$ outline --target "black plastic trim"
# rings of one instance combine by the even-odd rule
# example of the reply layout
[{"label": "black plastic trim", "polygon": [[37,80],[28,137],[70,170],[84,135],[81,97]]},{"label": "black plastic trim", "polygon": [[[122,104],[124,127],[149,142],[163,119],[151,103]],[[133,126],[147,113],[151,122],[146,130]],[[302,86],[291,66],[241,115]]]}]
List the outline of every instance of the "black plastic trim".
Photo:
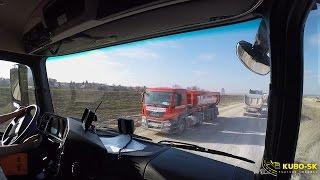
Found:
[{"label": "black plastic trim", "polygon": [[[272,69],[271,74],[270,97],[267,129],[264,158],[265,159],[286,163],[290,163],[294,162],[296,146],[299,130],[300,121],[303,86],[303,36],[305,20],[312,6],[313,2],[312,0],[300,1],[297,0],[293,1],[288,0],[284,1],[277,1],[272,8],[269,19],[271,48]],[[288,179],[292,176],[290,173],[284,174],[279,173],[276,179]]]}]

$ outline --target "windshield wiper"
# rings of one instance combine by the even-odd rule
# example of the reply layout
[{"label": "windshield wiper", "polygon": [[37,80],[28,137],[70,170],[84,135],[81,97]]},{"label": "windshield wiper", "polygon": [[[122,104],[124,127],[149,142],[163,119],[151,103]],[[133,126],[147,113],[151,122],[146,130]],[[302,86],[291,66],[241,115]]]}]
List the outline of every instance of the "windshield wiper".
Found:
[{"label": "windshield wiper", "polygon": [[137,138],[151,141],[153,140],[150,138],[146,138],[148,137],[141,136],[134,134],[132,136],[133,138]]},{"label": "windshield wiper", "polygon": [[237,156],[224,152],[210,149],[202,147],[201,147],[197,145],[186,143],[175,141],[165,140],[161,140],[163,141],[159,141],[158,143],[171,146],[174,147],[184,149],[196,151],[219,155],[233,158],[245,161],[254,164],[255,162],[246,158],[241,157]]}]

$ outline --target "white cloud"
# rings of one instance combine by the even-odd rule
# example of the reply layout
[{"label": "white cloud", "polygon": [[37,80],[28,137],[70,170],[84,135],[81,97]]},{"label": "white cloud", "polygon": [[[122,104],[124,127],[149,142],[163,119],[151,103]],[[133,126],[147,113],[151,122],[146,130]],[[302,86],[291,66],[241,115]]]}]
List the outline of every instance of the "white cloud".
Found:
[{"label": "white cloud", "polygon": [[318,34],[315,34],[311,36],[310,36],[309,40],[310,44],[315,45],[320,45],[320,33],[316,33]]},{"label": "white cloud", "polygon": [[61,82],[68,82],[72,81],[79,82],[87,81],[92,82],[97,82],[110,84],[133,85],[140,85],[143,80],[137,76],[136,68],[134,68],[136,63],[148,63],[144,61],[150,61],[160,59],[158,54],[148,48],[144,47],[134,47],[126,47],[119,49],[112,49],[112,51],[105,49],[96,50],[77,55],[73,55],[62,57],[61,60],[54,58],[47,62],[48,76],[52,78],[56,79]]},{"label": "white cloud", "polygon": [[126,47],[119,49],[113,49],[112,51],[108,51],[107,48],[104,52],[104,50],[99,50],[111,59],[115,59],[122,60],[122,59],[129,60],[152,60],[159,59],[160,55],[154,51],[150,50],[152,48],[143,47],[139,47]]},{"label": "white cloud", "polygon": [[104,51],[97,50],[90,52],[77,56],[70,56],[66,57],[62,60],[52,60],[47,62],[48,77],[56,79],[62,82],[71,82],[69,81],[82,82],[86,80],[90,82],[96,82],[120,84],[118,83],[122,81],[129,79],[127,78],[130,74],[126,65],[120,62],[115,59],[110,58]]}]

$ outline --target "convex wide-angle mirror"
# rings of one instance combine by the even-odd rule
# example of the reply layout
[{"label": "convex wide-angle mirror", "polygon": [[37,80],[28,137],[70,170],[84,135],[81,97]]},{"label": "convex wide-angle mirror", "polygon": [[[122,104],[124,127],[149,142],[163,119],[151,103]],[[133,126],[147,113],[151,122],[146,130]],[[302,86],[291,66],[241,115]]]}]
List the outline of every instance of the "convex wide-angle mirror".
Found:
[{"label": "convex wide-angle mirror", "polygon": [[259,29],[257,33],[255,43],[253,44],[250,43],[245,41],[241,41],[237,43],[236,50],[237,55],[241,62],[250,70],[256,73],[261,75],[265,75],[269,73],[270,71],[270,48],[266,25],[264,21],[263,20],[260,24]]}]

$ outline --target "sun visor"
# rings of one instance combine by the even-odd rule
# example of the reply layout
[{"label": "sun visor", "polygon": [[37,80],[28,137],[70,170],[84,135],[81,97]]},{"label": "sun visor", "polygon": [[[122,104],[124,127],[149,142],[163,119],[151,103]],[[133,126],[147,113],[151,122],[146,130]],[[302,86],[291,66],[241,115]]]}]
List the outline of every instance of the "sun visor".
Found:
[{"label": "sun visor", "polygon": [[23,42],[26,53],[31,54],[49,56],[61,55],[128,42],[136,40],[159,36],[161,34],[171,31],[182,31],[188,28],[200,25],[213,23],[236,17],[245,15],[251,12],[261,4],[262,0],[231,0],[225,1],[199,0],[195,1],[189,0],[156,0],[140,0],[136,1],[126,0],[109,1],[101,0],[71,0],[67,1],[59,0],[53,1],[44,1],[35,11],[31,17],[25,29],[23,37]]}]

